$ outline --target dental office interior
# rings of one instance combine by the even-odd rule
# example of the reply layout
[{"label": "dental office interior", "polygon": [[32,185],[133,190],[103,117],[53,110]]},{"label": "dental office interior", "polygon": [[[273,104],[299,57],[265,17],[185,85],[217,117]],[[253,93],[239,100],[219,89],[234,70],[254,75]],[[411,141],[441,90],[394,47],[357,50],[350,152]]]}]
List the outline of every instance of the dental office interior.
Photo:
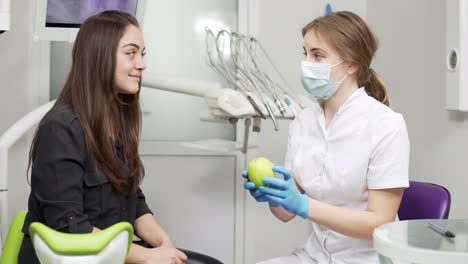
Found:
[{"label": "dental office interior", "polygon": [[[264,118],[247,118],[227,114],[221,117],[212,117],[221,111],[204,89],[234,89],[210,63],[208,49],[217,48],[208,44],[207,28],[216,35],[220,30],[251,36],[261,43],[256,59],[265,66],[265,74],[271,77],[284,76],[275,80],[301,108],[308,104],[300,79],[300,64],[303,54],[301,29],[309,22],[327,11],[349,10],[363,17],[373,30],[379,41],[379,48],[371,66],[382,78],[388,89],[391,109],[402,114],[406,122],[411,146],[409,173],[410,180],[440,184],[450,191],[452,199],[449,218],[468,219],[467,194],[468,112],[468,74],[459,72],[466,68],[467,47],[460,44],[462,39],[468,39],[468,29],[460,30],[458,16],[468,16],[467,0],[392,0],[296,0],[292,1],[276,0],[147,0],[137,17],[141,23],[147,52],[141,93],[142,127],[140,153],[146,172],[142,186],[147,202],[160,223],[171,236],[177,246],[210,255],[224,263],[252,263],[289,254],[304,243],[312,230],[310,224],[301,218],[285,223],[275,218],[264,203],[256,203],[243,187],[244,179],[241,175],[249,161],[257,157],[266,157],[276,164],[284,164],[288,135],[288,127],[296,115],[270,117],[267,110]],[[10,15],[9,28],[0,35],[0,78],[1,82],[0,135],[5,135],[16,123],[29,113],[56,98],[64,83],[71,63],[72,33],[60,41],[44,38],[38,32],[39,1],[13,0],[0,2],[1,16]],[[2,217],[1,227],[3,244],[10,224],[16,212],[27,209],[27,201],[30,190],[26,175],[29,149],[34,131],[32,127],[1,153],[3,169],[6,173],[1,180]],[[457,50],[459,68],[451,69],[447,57],[451,49]],[[455,8],[449,6],[449,2],[455,3]],[[192,91],[193,86],[202,92]]]}]

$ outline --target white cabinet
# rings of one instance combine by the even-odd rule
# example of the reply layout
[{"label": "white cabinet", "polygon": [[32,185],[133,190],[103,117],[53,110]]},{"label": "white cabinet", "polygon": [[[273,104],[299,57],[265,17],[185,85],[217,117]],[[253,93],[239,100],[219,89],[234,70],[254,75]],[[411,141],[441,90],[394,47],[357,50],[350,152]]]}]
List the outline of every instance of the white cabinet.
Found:
[{"label": "white cabinet", "polygon": [[[227,264],[242,263],[242,261],[235,261],[235,247],[236,239],[240,239],[242,233],[236,233],[236,221],[242,217],[242,206],[236,207],[237,191],[243,198],[243,190],[239,188],[243,181],[240,174],[236,175],[236,168],[238,160],[237,154],[218,153],[181,147],[178,143],[150,142],[143,142],[140,151],[146,172],[142,187],[147,202],[157,220],[169,234],[174,241],[177,247],[199,252],[212,256]],[[238,227],[242,227],[240,219]],[[241,204],[243,200],[239,200]]]}]

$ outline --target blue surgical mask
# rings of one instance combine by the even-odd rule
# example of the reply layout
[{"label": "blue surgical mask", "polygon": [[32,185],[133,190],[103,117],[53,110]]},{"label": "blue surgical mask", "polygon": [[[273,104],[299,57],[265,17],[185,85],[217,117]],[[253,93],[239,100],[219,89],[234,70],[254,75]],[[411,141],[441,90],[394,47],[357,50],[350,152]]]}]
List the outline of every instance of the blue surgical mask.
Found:
[{"label": "blue surgical mask", "polygon": [[319,99],[323,99],[327,100],[334,94],[345,79],[347,78],[348,74],[340,81],[336,83],[332,83],[330,80],[331,67],[332,68],[344,62],[343,60],[333,65],[320,63],[316,63],[304,61],[301,62],[301,78],[304,89],[310,94],[315,97]]}]

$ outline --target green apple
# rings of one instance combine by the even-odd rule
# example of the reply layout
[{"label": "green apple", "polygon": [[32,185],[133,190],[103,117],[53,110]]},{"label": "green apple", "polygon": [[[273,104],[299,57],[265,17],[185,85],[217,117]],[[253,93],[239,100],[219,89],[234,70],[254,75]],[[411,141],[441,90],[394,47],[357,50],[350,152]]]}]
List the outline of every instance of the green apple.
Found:
[{"label": "green apple", "polygon": [[261,157],[260,157],[251,161],[248,165],[247,172],[248,170],[248,176],[249,180],[255,184],[256,188],[257,188],[264,185],[262,179],[265,177],[275,177],[275,173],[272,169],[273,165],[271,161],[265,158]]}]

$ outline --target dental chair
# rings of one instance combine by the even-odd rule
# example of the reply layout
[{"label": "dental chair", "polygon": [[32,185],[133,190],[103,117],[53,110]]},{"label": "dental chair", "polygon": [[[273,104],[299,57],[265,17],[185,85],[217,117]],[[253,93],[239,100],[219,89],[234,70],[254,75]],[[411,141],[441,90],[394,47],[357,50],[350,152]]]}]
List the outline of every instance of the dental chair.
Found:
[{"label": "dental chair", "polygon": [[[93,263],[97,264],[118,263],[124,263],[133,239],[133,228],[128,222],[121,222],[113,225],[97,233],[75,234],[64,233],[54,230],[39,222],[31,223],[29,230],[32,242],[39,260],[42,264],[63,264],[67,263],[76,264],[81,263],[86,264]],[[26,211],[20,211],[15,216],[10,227],[3,252],[3,254],[0,259],[0,264],[16,264],[24,235],[21,230],[27,213]],[[187,255],[188,259],[186,264],[222,264],[222,262],[214,258],[204,254],[184,249],[179,249]],[[140,241],[135,243],[148,247],[146,243]]]},{"label": "dental chair", "polygon": [[187,256],[188,260],[187,258],[186,264],[223,264],[222,262],[210,256],[202,254],[202,253],[195,252],[184,249],[178,249],[184,252]]},{"label": "dental chair", "polygon": [[[97,233],[79,234],[72,234],[59,232],[49,228],[41,223],[35,222],[30,225],[29,232],[38,258],[41,264],[62,264],[69,263],[76,264],[81,263],[85,264],[94,263],[98,264],[113,263],[124,263],[133,238],[133,228],[129,223],[123,222],[115,224]],[[24,235],[21,230],[27,213],[26,211],[20,211],[15,216],[9,230],[0,263],[3,264],[18,264],[18,256]]]},{"label": "dental chair", "polygon": [[[42,264],[85,264],[94,263],[92,264],[124,263],[133,239],[133,228],[128,222],[121,222],[113,225],[97,233],[77,234],[62,233],[54,230],[41,223],[36,222],[31,224],[29,229],[31,238],[38,258]],[[184,249],[179,249],[186,254],[188,258],[185,264],[223,264],[219,260],[203,254]]]},{"label": "dental chair", "polygon": [[17,264],[18,255],[21,247],[22,242],[24,235],[21,230],[22,229],[27,212],[25,211],[19,211],[15,216],[10,227],[6,240],[5,246],[3,249],[3,253],[0,259],[0,264]]},{"label": "dental chair", "polygon": [[[42,264],[85,264],[94,263],[92,264],[124,263],[132,242],[133,236],[133,228],[129,223],[125,222],[118,223],[99,232],[86,234],[72,234],[59,232],[49,228],[41,223],[36,222],[30,225],[30,234],[37,256]],[[203,254],[183,249],[179,249],[186,254],[188,258],[185,264],[223,264],[219,260]]]}]

